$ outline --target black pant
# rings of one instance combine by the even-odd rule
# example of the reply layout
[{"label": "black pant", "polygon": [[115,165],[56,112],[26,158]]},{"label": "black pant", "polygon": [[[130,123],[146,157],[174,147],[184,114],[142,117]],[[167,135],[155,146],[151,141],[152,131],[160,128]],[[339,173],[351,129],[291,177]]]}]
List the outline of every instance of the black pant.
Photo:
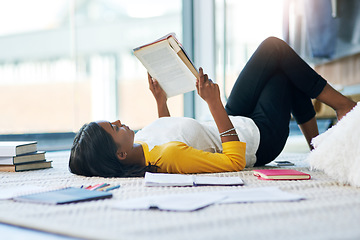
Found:
[{"label": "black pant", "polygon": [[257,158],[256,166],[264,165],[275,159],[282,151],[286,142],[289,132],[289,123],[292,113],[298,124],[306,123],[316,115],[310,98],[315,98],[321,93],[327,82],[319,75],[305,62],[283,41],[277,38],[271,37],[263,41],[248,62],[240,74],[234,85],[225,108],[229,115],[250,117],[258,127],[260,132],[260,144],[256,154]]}]

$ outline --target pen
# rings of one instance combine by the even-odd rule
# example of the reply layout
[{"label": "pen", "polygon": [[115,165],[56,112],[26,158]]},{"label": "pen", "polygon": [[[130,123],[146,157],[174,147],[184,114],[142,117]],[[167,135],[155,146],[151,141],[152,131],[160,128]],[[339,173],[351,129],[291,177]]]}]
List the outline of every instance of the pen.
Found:
[{"label": "pen", "polygon": [[106,189],[103,190],[106,191],[106,192],[112,190],[119,188],[120,188],[120,185],[116,185],[116,186],[106,188]]},{"label": "pen", "polygon": [[99,186],[93,189],[90,190],[100,190],[105,187],[109,186],[111,184],[104,183]]}]

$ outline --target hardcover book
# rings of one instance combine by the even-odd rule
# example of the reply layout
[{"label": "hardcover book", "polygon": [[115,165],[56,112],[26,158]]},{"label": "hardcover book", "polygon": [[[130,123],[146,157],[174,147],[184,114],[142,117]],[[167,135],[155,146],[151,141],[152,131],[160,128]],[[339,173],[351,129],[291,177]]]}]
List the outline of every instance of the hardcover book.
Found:
[{"label": "hardcover book", "polygon": [[0,172],[18,172],[30,170],[44,169],[53,167],[52,166],[52,161],[41,161],[37,162],[34,162],[26,163],[11,165],[0,165]]},{"label": "hardcover book", "polygon": [[8,156],[10,156],[8,157],[21,155],[37,151],[37,142],[35,141],[1,141],[0,144],[0,156],[4,157]]},{"label": "hardcover book", "polygon": [[38,152],[34,152],[26,154],[16,156],[12,156],[6,157],[0,156],[0,165],[13,165],[17,164],[33,162],[44,161],[45,159],[45,151],[36,151]]},{"label": "hardcover book", "polygon": [[259,170],[253,170],[253,174],[259,178],[257,179],[266,180],[307,180],[311,178],[310,174],[305,173],[292,169],[261,169]]},{"label": "hardcover book", "polygon": [[157,80],[162,88],[166,93],[168,97],[170,97],[192,91],[196,89],[195,85],[198,72],[194,65],[186,53],[180,42],[177,39],[174,33],[170,33],[155,41],[137,48],[133,50],[135,56],[137,57],[147,70],[151,76]]}]

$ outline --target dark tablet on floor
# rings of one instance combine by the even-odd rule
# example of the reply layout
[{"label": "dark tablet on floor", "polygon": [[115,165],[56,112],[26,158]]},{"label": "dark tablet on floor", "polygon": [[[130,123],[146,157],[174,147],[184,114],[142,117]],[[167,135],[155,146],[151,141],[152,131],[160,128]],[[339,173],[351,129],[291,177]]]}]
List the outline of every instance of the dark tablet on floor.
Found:
[{"label": "dark tablet on floor", "polygon": [[89,190],[81,188],[68,187],[70,188],[65,188],[57,190],[31,194],[19,196],[12,199],[16,201],[29,202],[37,203],[54,204],[62,204],[93,200],[111,198],[112,194],[111,193],[93,190]]}]

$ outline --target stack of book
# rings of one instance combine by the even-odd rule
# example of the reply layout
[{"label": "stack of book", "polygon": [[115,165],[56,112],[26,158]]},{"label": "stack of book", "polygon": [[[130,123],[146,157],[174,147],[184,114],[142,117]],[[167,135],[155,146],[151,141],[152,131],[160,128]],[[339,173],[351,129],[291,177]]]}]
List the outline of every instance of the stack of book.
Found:
[{"label": "stack of book", "polygon": [[52,162],[46,160],[44,151],[37,151],[37,141],[0,141],[0,171],[7,172],[14,172],[39,169],[51,168]]}]

